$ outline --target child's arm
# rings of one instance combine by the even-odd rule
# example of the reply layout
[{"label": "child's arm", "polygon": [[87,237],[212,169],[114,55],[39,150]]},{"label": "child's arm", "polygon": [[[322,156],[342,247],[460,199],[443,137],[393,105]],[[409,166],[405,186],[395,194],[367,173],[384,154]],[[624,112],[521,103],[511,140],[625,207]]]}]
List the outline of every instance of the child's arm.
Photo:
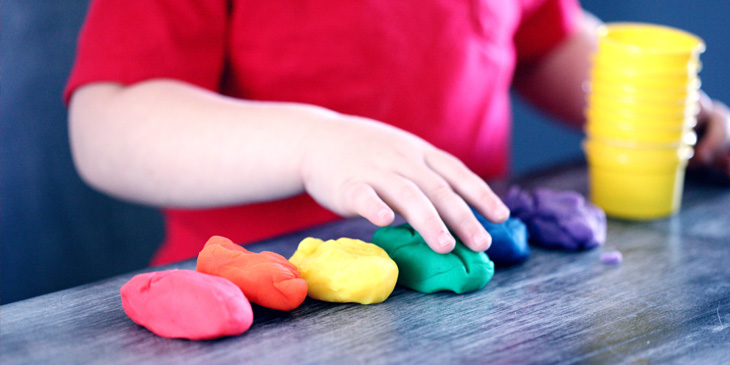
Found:
[{"label": "child's arm", "polygon": [[530,101],[546,111],[558,117],[562,120],[576,127],[581,127],[585,121],[584,112],[587,104],[586,91],[592,65],[590,58],[597,45],[597,29],[602,23],[595,17],[585,11],[577,30],[569,37],[548,54],[537,62],[520,66],[515,75],[514,84],[518,91]]},{"label": "child's arm", "polygon": [[117,197],[151,205],[199,208],[251,203],[279,199],[306,191],[322,205],[344,216],[361,215],[377,225],[387,225],[394,219],[393,210],[398,211],[421,233],[428,244],[437,252],[449,252],[455,245],[445,225],[451,227],[468,246],[481,252],[487,248],[492,240],[467,207],[468,202],[493,221],[504,221],[510,212],[483,181],[453,157],[411,134],[373,120],[340,114],[321,108],[302,104],[246,101],[226,97],[185,83],[169,80],[152,80],[126,87],[111,83],[94,83],[81,88],[74,93],[70,105],[70,135],[74,160],[81,175],[90,185]]}]

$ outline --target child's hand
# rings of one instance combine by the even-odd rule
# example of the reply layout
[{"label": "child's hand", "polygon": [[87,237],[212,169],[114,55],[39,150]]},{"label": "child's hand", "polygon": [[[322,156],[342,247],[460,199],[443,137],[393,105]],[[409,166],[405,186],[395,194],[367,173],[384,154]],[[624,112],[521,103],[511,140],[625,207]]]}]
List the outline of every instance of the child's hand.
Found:
[{"label": "child's hand", "polygon": [[260,102],[232,99],[179,81],[155,79],[128,86],[109,83],[96,83],[77,90],[71,102],[70,129],[74,158],[81,175],[91,185],[120,198],[161,207],[206,208],[270,201],[300,194],[304,189],[322,205],[341,215],[361,215],[380,227],[394,220],[394,210],[402,214],[436,252],[450,252],[456,242],[447,229],[446,224],[474,251],[484,251],[490,246],[491,238],[470,210],[468,203],[490,220],[500,222],[508,219],[509,211],[483,180],[470,171],[457,159],[409,133],[373,120],[339,114],[319,107],[293,103]]},{"label": "child's hand", "polygon": [[730,110],[724,103],[714,100],[712,100],[703,92],[700,99],[700,112],[698,116],[698,121],[697,128],[700,139],[696,147],[692,164],[696,166],[702,166],[720,170],[723,175],[730,178]]},{"label": "child's hand", "polygon": [[491,238],[469,209],[470,204],[492,221],[501,222],[508,218],[509,210],[491,190],[485,182],[454,157],[436,148],[418,137],[393,127],[363,118],[337,115],[323,128],[317,129],[302,159],[301,174],[306,191],[322,205],[344,216],[361,215],[376,225],[383,226],[390,224],[394,218],[394,210],[398,212],[418,231],[433,250],[440,253],[450,252],[456,243],[446,226],[450,227],[468,247],[475,251],[485,251],[491,243]]}]

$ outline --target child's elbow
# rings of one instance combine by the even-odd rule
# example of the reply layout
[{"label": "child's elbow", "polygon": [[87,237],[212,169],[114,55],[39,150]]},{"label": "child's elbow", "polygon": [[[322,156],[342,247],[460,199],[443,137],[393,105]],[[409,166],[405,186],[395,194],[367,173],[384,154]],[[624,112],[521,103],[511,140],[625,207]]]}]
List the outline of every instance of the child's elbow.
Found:
[{"label": "child's elbow", "polygon": [[108,117],[103,111],[109,107],[108,92],[113,89],[114,85],[106,85],[99,87],[95,84],[88,87],[83,87],[76,91],[71,97],[69,104],[68,123],[70,148],[73,162],[77,172],[83,181],[92,187],[99,190],[107,190],[106,186],[109,179],[109,169],[105,162],[108,149],[104,147],[108,140],[108,136],[103,135],[109,132],[103,120]]}]

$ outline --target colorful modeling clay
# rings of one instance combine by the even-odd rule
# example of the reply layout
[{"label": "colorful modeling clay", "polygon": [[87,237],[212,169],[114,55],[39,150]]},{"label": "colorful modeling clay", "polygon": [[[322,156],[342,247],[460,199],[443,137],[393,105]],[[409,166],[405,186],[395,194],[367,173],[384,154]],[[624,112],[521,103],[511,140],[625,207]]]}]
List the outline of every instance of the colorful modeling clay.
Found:
[{"label": "colorful modeling clay", "polygon": [[476,210],[472,209],[477,219],[484,227],[492,237],[492,242],[490,247],[486,252],[487,256],[494,262],[496,266],[509,266],[519,264],[526,261],[529,257],[530,253],[529,246],[527,241],[529,236],[525,224],[518,218],[511,217],[505,222],[498,224],[490,222]]},{"label": "colorful modeling clay", "polygon": [[299,306],[307,296],[307,284],[300,274],[296,267],[280,255],[272,252],[253,253],[234,243],[229,239],[219,236],[212,236],[198,256],[196,270],[205,273],[222,277],[231,281],[240,288],[250,301],[265,307],[280,310],[291,310]]},{"label": "colorful modeling clay", "polygon": [[600,259],[601,262],[605,264],[619,264],[622,260],[623,259],[622,255],[620,251],[612,251],[610,252],[606,252],[601,254]]},{"label": "colorful modeling clay", "polygon": [[400,271],[398,283],[403,286],[424,293],[431,293],[447,290],[460,294],[481,289],[491,280],[494,272],[494,264],[484,252],[473,252],[458,240],[453,251],[447,254],[440,254],[433,251],[418,233],[407,223],[399,226],[379,228],[374,234],[373,243],[383,248],[397,264]]},{"label": "colorful modeling clay", "polygon": [[203,340],[242,334],[249,329],[253,321],[253,315],[251,305],[239,288],[229,281],[225,279],[189,270],[169,270],[136,275],[120,288],[123,309],[131,320],[159,336],[169,338],[183,338],[193,340]]},{"label": "colorful modeling clay", "polygon": [[515,186],[510,189],[503,202],[511,209],[512,216],[520,218],[527,226],[530,237],[530,242],[543,247],[552,249],[579,250],[590,249],[602,245],[606,238],[606,215],[600,208],[585,200],[582,195],[572,191],[554,191],[546,189],[537,189],[531,194]]},{"label": "colorful modeling clay", "polygon": [[290,260],[301,272],[309,287],[309,296],[315,299],[332,302],[355,302],[363,304],[379,303],[385,300],[393,292],[398,276],[398,268],[395,262],[378,246],[355,239],[346,238],[324,241],[310,237],[303,240]]}]

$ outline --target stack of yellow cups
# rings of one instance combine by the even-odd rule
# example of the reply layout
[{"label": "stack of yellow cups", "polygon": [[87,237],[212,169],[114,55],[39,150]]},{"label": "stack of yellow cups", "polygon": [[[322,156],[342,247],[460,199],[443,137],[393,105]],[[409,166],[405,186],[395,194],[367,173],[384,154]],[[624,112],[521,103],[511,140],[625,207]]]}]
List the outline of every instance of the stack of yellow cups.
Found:
[{"label": "stack of yellow cups", "polygon": [[588,102],[586,132],[587,137],[583,144],[589,166],[590,194],[592,201],[612,217],[641,220],[665,217],[675,213],[680,207],[685,168],[697,138],[693,130],[699,108],[698,104],[700,81],[697,75],[701,67],[699,56],[705,49],[703,41],[698,37],[683,31],[663,26],[635,23],[614,23],[603,26],[599,31],[598,48],[594,58]]}]

